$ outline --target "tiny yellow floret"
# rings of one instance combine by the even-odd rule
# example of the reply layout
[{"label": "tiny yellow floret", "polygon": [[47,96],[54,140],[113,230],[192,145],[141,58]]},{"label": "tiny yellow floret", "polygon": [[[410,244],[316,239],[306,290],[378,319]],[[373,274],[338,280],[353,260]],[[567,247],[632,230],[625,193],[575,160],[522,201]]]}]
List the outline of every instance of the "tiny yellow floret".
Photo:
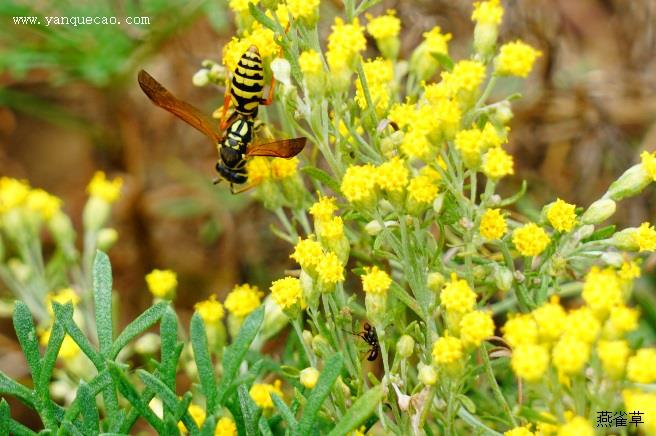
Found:
[{"label": "tiny yellow floret", "polygon": [[149,290],[153,296],[163,299],[172,299],[174,295],[178,282],[176,273],[170,270],[162,270],[156,269],[145,276]]},{"label": "tiny yellow floret", "polygon": [[303,293],[300,281],[298,278],[290,277],[284,277],[286,278],[279,279],[273,282],[270,288],[273,300],[283,309],[290,308],[298,304],[302,306],[303,297]]},{"label": "tiny yellow floret", "polygon": [[223,417],[219,419],[219,420],[215,428],[214,436],[237,436],[238,434],[236,424],[233,419],[227,417]]},{"label": "tiny yellow floret", "polygon": [[635,243],[639,248],[639,252],[646,251],[656,251],[656,231],[652,225],[647,222],[643,222],[636,230],[632,235]]},{"label": "tiny yellow floret", "polygon": [[547,212],[547,218],[553,228],[560,232],[569,232],[576,225],[577,219],[575,211],[576,206],[574,204],[570,204],[558,198],[549,208]]},{"label": "tiny yellow floret", "polygon": [[505,176],[514,174],[514,164],[513,157],[500,147],[496,147],[490,149],[486,154],[483,160],[483,164],[482,168],[485,175],[491,179],[496,180],[500,179]]},{"label": "tiny yellow floret", "polygon": [[361,276],[362,284],[364,292],[378,294],[386,294],[392,283],[392,279],[385,271],[380,269],[376,266],[371,267],[365,267],[365,274]]},{"label": "tiny yellow floret", "polygon": [[474,9],[472,13],[471,19],[476,22],[483,24],[497,25],[501,23],[504,11],[504,10],[499,0],[488,0],[490,1],[476,2],[474,4]]},{"label": "tiny yellow floret", "polygon": [[648,384],[656,382],[656,349],[652,348],[642,348],[637,351],[635,355],[629,358],[627,366],[627,376],[629,380],[637,383]]},{"label": "tiny yellow floret", "polygon": [[433,343],[432,353],[433,361],[439,365],[449,365],[458,362],[463,356],[463,346],[461,341],[459,338],[447,335],[439,338]]},{"label": "tiny yellow floret", "polygon": [[367,15],[368,23],[366,27],[368,32],[374,39],[379,40],[398,36],[401,26],[401,21],[395,14],[395,10],[388,10],[386,14],[376,17],[372,17],[371,15]]},{"label": "tiny yellow floret", "polygon": [[474,311],[463,316],[460,322],[460,337],[465,347],[477,347],[481,345],[483,341],[494,335],[494,323],[490,312]]},{"label": "tiny yellow floret", "polygon": [[223,306],[220,302],[216,300],[216,295],[212,294],[208,299],[197,303],[194,306],[195,311],[200,315],[206,325],[216,325],[220,323],[224,316],[224,310]]},{"label": "tiny yellow floret", "polygon": [[265,409],[272,409],[274,406],[271,396],[272,393],[277,395],[282,398],[283,394],[280,388],[281,386],[281,380],[277,380],[272,384],[263,384],[259,383],[253,384],[249,392],[251,397],[258,407]]},{"label": "tiny yellow floret", "polygon": [[344,269],[341,261],[334,252],[331,252],[323,256],[316,267],[318,275],[320,281],[326,284],[335,284],[344,281]]},{"label": "tiny yellow floret", "polygon": [[540,380],[547,370],[549,362],[549,353],[545,346],[533,344],[525,343],[513,348],[511,360],[511,366],[515,374],[519,377],[527,381],[531,382]]},{"label": "tiny yellow floret", "polygon": [[483,214],[480,221],[480,225],[479,229],[481,236],[489,240],[494,240],[501,239],[507,230],[507,225],[503,215],[500,209],[487,209]]},{"label": "tiny yellow floret", "polygon": [[526,77],[530,72],[536,59],[543,54],[537,50],[519,40],[502,45],[500,49],[500,53],[495,61],[496,73],[500,75],[509,75],[521,77]]},{"label": "tiny yellow floret", "polygon": [[105,173],[101,171],[97,171],[87,186],[87,192],[93,197],[97,197],[109,203],[115,202],[119,197],[123,183],[123,178],[117,177],[110,181],[106,177]]},{"label": "tiny yellow floret", "polygon": [[245,317],[258,307],[260,306],[263,294],[258,287],[247,284],[236,285],[231,292],[227,296],[224,302],[225,308],[232,314],[238,317]]},{"label": "tiny yellow floret", "polygon": [[311,389],[315,387],[319,377],[320,373],[316,368],[308,367],[300,371],[299,378],[301,384],[307,389]]},{"label": "tiny yellow floret", "polygon": [[451,312],[461,314],[467,313],[473,310],[476,302],[476,295],[469,285],[467,281],[463,279],[458,279],[457,275],[454,272],[451,276],[451,281],[446,283],[442,289],[440,295],[440,299],[441,305],[445,308],[447,312]]},{"label": "tiny yellow floret", "polygon": [[522,256],[536,256],[542,253],[546,249],[550,242],[550,238],[544,229],[533,223],[529,223],[514,230],[512,238],[513,243]]}]

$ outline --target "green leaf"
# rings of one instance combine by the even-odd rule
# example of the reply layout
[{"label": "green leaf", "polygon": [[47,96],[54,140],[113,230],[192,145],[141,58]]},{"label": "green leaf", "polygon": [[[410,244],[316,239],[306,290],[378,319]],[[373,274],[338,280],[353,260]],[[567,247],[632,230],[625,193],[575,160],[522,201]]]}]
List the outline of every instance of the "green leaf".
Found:
[{"label": "green leaf", "polygon": [[[105,368],[89,382],[88,385],[90,393],[94,397],[112,384],[112,380],[107,370]],[[63,419],[71,421],[75,420],[84,404],[80,404],[82,399],[78,395],[67,409]]]},{"label": "green leaf", "polygon": [[83,352],[97,368],[104,368],[104,361],[103,357],[99,352],[95,350],[93,346],[82,331],[72,319],[73,309],[72,304],[61,305],[57,303],[53,303],[53,307],[56,319],[64,328],[67,334],[73,339]]},{"label": "green leaf", "polygon": [[168,305],[162,317],[160,328],[161,346],[161,361],[162,363],[160,372],[162,381],[172,390],[175,386],[175,375],[179,356],[178,349],[181,349],[178,345],[178,324],[176,314]]},{"label": "green leaf", "polygon": [[7,435],[9,434],[9,426],[10,414],[9,405],[3,397],[0,401],[0,434]]},{"label": "green leaf", "polygon": [[452,71],[454,66],[454,62],[451,57],[444,53],[439,53],[431,52],[432,57],[436,60],[437,60],[440,65],[444,69],[449,72],[451,72]]},{"label": "green leaf", "polygon": [[254,402],[251,398],[249,393],[245,385],[240,385],[238,388],[238,394],[240,406],[245,424],[246,436],[259,436],[258,429],[258,421],[262,411]]},{"label": "green leaf", "polygon": [[[217,395],[216,380],[214,372],[214,368],[208,348],[208,342],[204,322],[198,313],[193,314],[190,327],[190,333],[194,356],[202,389],[206,398],[208,411],[214,411],[217,400]],[[224,374],[224,380],[228,375]]]},{"label": "green leaf", "polygon": [[329,174],[322,170],[318,168],[314,167],[302,167],[301,171],[311,177],[328,187],[336,194],[340,194],[341,192],[340,186],[338,182],[332,178]]},{"label": "green leaf", "polygon": [[99,415],[95,395],[91,390],[88,384],[82,381],[77,392],[77,396],[83,407],[81,407],[80,412],[82,416],[82,429],[85,435],[93,435],[97,434],[100,427],[99,422]]},{"label": "green leaf", "polygon": [[141,334],[151,327],[160,320],[169,305],[169,301],[161,301],[146,310],[137,318],[130,323],[121,333],[113,344],[111,352],[111,358],[114,359],[125,346],[137,336]]},{"label": "green leaf", "polygon": [[21,301],[16,301],[13,317],[13,323],[19,343],[22,349],[24,354],[34,381],[39,380],[41,369],[41,358],[38,346],[38,341],[36,332],[31,313],[27,305]]},{"label": "green leaf", "polygon": [[[178,399],[176,393],[167,386],[166,386],[164,382],[152,374],[144,370],[137,370],[137,374],[147,388],[156,393],[163,403],[165,407],[173,411],[177,411],[181,408],[181,403]],[[189,431],[198,431],[198,428],[193,419],[187,412],[188,404],[182,406],[183,407],[180,412],[181,419]]]},{"label": "green leaf", "polygon": [[79,431],[70,421],[63,421],[61,424],[61,428],[65,429],[67,431],[67,435],[77,436],[81,436],[92,435],[98,434],[98,432],[96,431],[92,433],[88,433],[84,434]]},{"label": "green leaf", "polygon": [[517,193],[512,196],[502,200],[502,201],[498,203],[498,206],[503,207],[507,206],[514,203],[518,200],[525,194],[527,187],[527,185],[526,180],[523,180],[520,189]]},{"label": "green leaf", "polygon": [[218,387],[217,404],[222,405],[231,383],[236,376],[240,365],[251,344],[259,330],[264,318],[264,306],[260,306],[257,310],[253,311],[246,319],[240,328],[238,335],[233,344],[226,348],[222,359],[223,375]]},{"label": "green leaf", "polygon": [[331,431],[328,436],[333,436],[344,435],[360,426],[376,409],[384,396],[384,391],[382,385],[378,384],[366,392],[349,408],[347,412]]},{"label": "green leaf", "polygon": [[277,33],[280,34],[284,33],[284,30],[280,24],[279,24],[254,5],[250,1],[248,5],[251,16],[253,17],[264,26]]},{"label": "green leaf", "polygon": [[260,416],[258,423],[258,427],[260,432],[260,435],[267,436],[273,436],[271,429],[267,420],[264,416]]},{"label": "green leaf", "polygon": [[296,419],[294,415],[286,404],[278,395],[274,393],[270,393],[270,396],[274,404],[283,418],[284,418],[293,434],[296,430],[298,424]]},{"label": "green leaf", "polygon": [[344,363],[342,353],[336,353],[329,357],[325,363],[323,371],[321,373],[316,385],[312,390],[304,409],[298,427],[298,434],[303,435],[310,434],[315,423],[315,419],[323,403],[331,391],[332,387],[340,373]]},{"label": "green leaf", "polygon": [[150,407],[142,401],[139,394],[123,373],[121,368],[115,362],[108,362],[109,371],[111,376],[122,395],[129,401],[132,406],[138,410],[140,414],[159,434],[163,434],[163,430],[164,426],[162,421],[157,417]]},{"label": "green leaf", "polygon": [[200,431],[200,436],[212,436],[214,435],[217,422],[215,416],[211,416],[205,420]]},{"label": "green leaf", "polygon": [[583,243],[592,241],[601,240],[611,237],[615,233],[616,227],[615,225],[611,225],[604,227],[595,231],[588,237],[582,240]]},{"label": "green leaf", "polygon": [[96,323],[98,339],[101,353],[107,358],[111,358],[112,342],[113,335],[112,330],[112,275],[110,262],[108,256],[101,251],[97,251],[94,261],[93,270],[93,284],[95,308]]},{"label": "green leaf", "polygon": [[65,330],[57,320],[51,328],[50,336],[42,363],[39,380],[35,380],[37,395],[39,398],[39,413],[44,422],[45,427],[52,430],[56,429],[56,422],[54,414],[54,409],[50,399],[49,384],[56,361],[65,335]]}]

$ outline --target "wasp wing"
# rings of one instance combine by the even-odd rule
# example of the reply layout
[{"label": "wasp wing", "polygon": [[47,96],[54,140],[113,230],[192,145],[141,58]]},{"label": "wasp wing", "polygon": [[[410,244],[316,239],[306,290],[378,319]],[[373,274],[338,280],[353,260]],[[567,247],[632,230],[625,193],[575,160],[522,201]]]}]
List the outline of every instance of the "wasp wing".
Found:
[{"label": "wasp wing", "polygon": [[177,98],[149,74],[144,69],[138,72],[138,81],[140,86],[143,91],[153,103],[171,113],[206,135],[215,142],[219,142],[221,138],[221,134],[215,126],[216,122],[210,117],[192,105]]},{"label": "wasp wing", "polygon": [[302,151],[307,141],[307,137],[298,137],[300,138],[286,139],[267,143],[251,145],[246,152],[246,157],[259,156],[263,156],[285,158],[290,158],[295,156]]}]

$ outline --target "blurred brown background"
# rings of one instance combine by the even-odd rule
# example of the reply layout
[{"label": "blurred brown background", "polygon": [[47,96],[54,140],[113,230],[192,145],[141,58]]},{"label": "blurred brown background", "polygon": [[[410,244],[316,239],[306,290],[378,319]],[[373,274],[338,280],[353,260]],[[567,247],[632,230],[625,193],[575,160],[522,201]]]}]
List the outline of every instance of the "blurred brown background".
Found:
[{"label": "blurred brown background", "polygon": [[[248,281],[264,288],[287,267],[290,248],[267,231],[273,216],[245,195],[232,196],[225,186],[211,184],[216,153],[208,139],[151,104],[137,86],[136,71],[142,67],[182,98],[210,111],[221,103],[222,90],[192,87],[191,78],[204,58],[219,60],[222,46],[235,33],[232,17],[224,2],[190,2],[161,2],[158,9],[140,9],[140,15],[151,15],[151,26],[113,30],[127,34],[127,50],[104,53],[122,43],[115,35],[93,35],[75,46],[70,56],[30,63],[20,56],[31,39],[43,44],[42,35],[14,24],[0,26],[0,69],[0,174],[24,179],[65,199],[65,210],[80,224],[81,209],[86,198],[84,187],[97,168],[126,179],[124,194],[114,210],[113,225],[119,230],[120,240],[110,253],[115,271],[115,286],[130,306],[122,313],[125,322],[151,302],[142,276],[155,267],[177,270],[180,283],[176,307],[191,309],[193,303],[216,291],[222,296],[237,283]],[[518,207],[526,209],[552,200],[556,195],[584,207],[603,193],[610,182],[637,160],[640,150],[656,148],[656,2],[649,0],[503,0],[506,12],[500,35],[502,43],[519,37],[540,49],[543,54],[528,81],[501,81],[501,92],[521,91],[525,97],[514,104],[510,149],[519,168],[513,181],[503,182],[510,193],[523,177],[529,181],[529,193]],[[393,6],[402,20],[402,57],[407,58],[426,30],[437,24],[454,35],[450,53],[456,58],[467,55],[472,36],[471,3],[466,0],[384,1],[372,11],[375,15]],[[646,194],[623,204],[616,218],[620,224],[635,225],[654,216],[653,189]],[[341,2],[324,0],[321,11],[324,34]],[[70,72],[66,64],[78,62],[85,55],[91,63],[108,59],[99,71],[82,68]],[[80,35],[62,27],[50,31],[53,38],[57,31],[80,39]],[[6,8],[3,17],[9,23],[14,10]],[[118,7],[114,15],[128,15]],[[18,73],[15,62],[25,62]]]}]

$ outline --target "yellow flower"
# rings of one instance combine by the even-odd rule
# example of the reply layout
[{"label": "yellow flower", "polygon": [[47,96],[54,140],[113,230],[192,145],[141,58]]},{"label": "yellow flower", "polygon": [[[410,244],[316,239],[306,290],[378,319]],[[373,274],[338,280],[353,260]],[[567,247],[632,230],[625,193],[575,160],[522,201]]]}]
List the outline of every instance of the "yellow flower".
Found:
[{"label": "yellow flower", "polygon": [[27,208],[39,214],[43,220],[47,221],[55,215],[60,209],[62,201],[57,197],[41,189],[31,189],[26,199],[26,204]]},{"label": "yellow flower", "polygon": [[534,223],[529,223],[514,230],[512,238],[513,243],[522,256],[536,256],[543,252],[546,249],[550,242],[550,237],[543,229]]},{"label": "yellow flower", "polygon": [[163,299],[172,299],[174,295],[178,283],[176,273],[170,270],[162,270],[156,269],[145,276],[149,290],[155,297]]},{"label": "yellow flower", "polygon": [[[390,99],[390,84],[393,79],[393,65],[391,61],[378,58],[373,60],[367,60],[362,63],[365,78],[372,103],[374,106],[377,114],[381,116],[385,113],[389,105]],[[368,107],[361,80],[356,80],[356,91],[355,100],[360,108],[364,110]]]},{"label": "yellow flower", "polygon": [[299,278],[289,277],[284,278],[280,279],[273,282],[270,288],[273,300],[283,309],[291,308],[296,305],[303,306],[303,293]]},{"label": "yellow flower", "polygon": [[118,199],[123,183],[122,178],[118,177],[110,181],[106,179],[105,173],[101,171],[97,171],[87,186],[87,192],[93,197],[97,197],[109,203],[113,203]]},{"label": "yellow flower", "polygon": [[532,315],[537,325],[540,339],[545,342],[551,342],[556,340],[563,332],[567,316],[562,306],[555,301],[552,301],[541,306],[532,311]]},{"label": "yellow flower", "polygon": [[245,33],[245,38],[248,42],[248,47],[255,45],[258,49],[262,57],[266,58],[277,54],[280,49],[275,39],[275,33],[258,22],[254,22],[251,31]]},{"label": "yellow flower", "polygon": [[496,180],[508,175],[514,174],[514,164],[512,156],[500,147],[489,149],[485,156],[482,169],[485,175],[490,178]]},{"label": "yellow flower", "polygon": [[216,297],[213,293],[208,299],[197,303],[194,306],[195,311],[199,313],[204,322],[208,325],[213,324],[217,324],[223,319],[224,315],[224,310],[223,306],[220,302],[216,300]]},{"label": "yellow flower", "polygon": [[647,222],[643,222],[636,230],[632,235],[634,242],[639,248],[639,252],[646,251],[656,251],[656,230]]},{"label": "yellow flower", "polygon": [[293,176],[297,173],[297,167],[299,162],[298,158],[295,157],[290,159],[273,159],[270,164],[271,168],[271,174],[273,179],[280,180]]},{"label": "yellow flower", "polygon": [[249,3],[253,3],[255,5],[259,4],[259,0],[229,0],[229,7],[235,12],[243,12],[248,11],[248,5]]},{"label": "yellow flower", "polygon": [[428,106],[427,109],[432,112],[431,116],[439,120],[441,133],[447,138],[451,139],[459,127],[462,116],[462,112],[459,105],[455,99],[442,99],[437,102]]},{"label": "yellow flower", "polygon": [[569,232],[576,224],[577,219],[575,211],[575,205],[567,203],[564,201],[558,198],[557,201],[550,206],[547,212],[547,218],[554,229],[560,232]]},{"label": "yellow flower", "polygon": [[388,192],[402,192],[408,183],[409,171],[405,161],[399,157],[394,157],[376,168],[376,184],[382,189]]},{"label": "yellow flower", "polygon": [[344,280],[344,269],[342,263],[335,253],[331,252],[321,258],[316,268],[319,279],[322,283],[333,285]]},{"label": "yellow flower", "polygon": [[238,436],[237,428],[235,422],[231,418],[227,417],[223,417],[219,419],[219,420],[215,428],[214,436]]},{"label": "yellow flower", "polygon": [[583,287],[582,296],[588,306],[597,314],[603,317],[607,315],[612,307],[617,306],[623,303],[623,299],[621,283],[619,277],[611,267],[603,269],[593,266],[587,274],[584,281]]},{"label": "yellow flower", "polygon": [[336,205],[336,199],[333,197],[324,197],[319,194],[319,200],[310,207],[309,212],[316,220],[321,221],[325,221],[331,218],[334,212],[338,209]]},{"label": "yellow flower", "polygon": [[558,370],[560,374],[566,375],[570,375],[578,373],[582,370],[589,358],[590,352],[590,348],[589,344],[579,339],[573,334],[566,334],[556,343],[553,349],[553,361],[554,365]]},{"label": "yellow flower", "polygon": [[429,175],[422,175],[420,174],[412,179],[408,187],[408,194],[410,199],[420,204],[429,204],[434,201],[438,194],[438,186],[434,178]]},{"label": "yellow flower", "polygon": [[302,18],[309,19],[314,17],[320,2],[320,0],[287,0],[287,7],[293,18],[297,19]]},{"label": "yellow flower", "polygon": [[246,167],[248,178],[249,183],[256,185],[267,179],[271,176],[271,170],[270,165],[268,159],[261,157],[255,157],[247,160]]},{"label": "yellow flower", "polygon": [[27,198],[30,192],[29,183],[8,177],[2,177],[0,180],[0,214],[23,204]]},{"label": "yellow flower", "polygon": [[494,323],[490,312],[474,311],[463,316],[460,322],[460,337],[464,346],[478,347],[482,342],[494,334]]},{"label": "yellow flower", "polygon": [[445,284],[440,293],[440,304],[449,312],[461,314],[465,314],[473,310],[476,302],[476,294],[472,290],[466,280],[458,278],[456,274],[452,272],[451,281]]},{"label": "yellow flower", "polygon": [[652,180],[656,181],[656,153],[651,153],[647,151],[643,151],[640,156],[643,169],[652,179]]},{"label": "yellow flower", "polygon": [[260,306],[263,294],[258,287],[247,284],[236,285],[231,292],[227,296],[224,302],[225,308],[232,314],[238,317],[245,317]]},{"label": "yellow flower", "polygon": [[433,360],[436,364],[443,365],[447,365],[455,363],[461,359],[463,355],[463,346],[461,341],[459,338],[450,336],[448,334],[437,339],[433,344],[432,353]]},{"label": "yellow flower", "polygon": [[570,311],[565,322],[565,330],[569,335],[574,336],[586,343],[591,344],[596,340],[599,334],[601,327],[599,320],[595,316],[590,308],[584,306],[578,309]]},{"label": "yellow flower", "polygon": [[[232,37],[232,39],[223,47],[222,56],[223,63],[230,72],[234,71],[239,61],[242,56],[250,46],[251,42],[244,38],[241,39],[236,37]],[[247,6],[247,0],[246,3]]]},{"label": "yellow flower", "polygon": [[342,18],[336,16],[335,22],[331,28],[332,32],[328,37],[328,50],[326,54],[327,60],[331,70],[335,71],[340,70],[349,66],[353,60],[355,55],[366,49],[366,39],[364,35],[364,28],[360,26],[358,19],[356,17],[351,24],[345,24]]},{"label": "yellow flower", "polygon": [[558,431],[557,436],[594,436],[595,432],[591,425],[586,418],[580,416],[576,416],[567,423],[561,426]]},{"label": "yellow flower", "polygon": [[628,281],[632,280],[641,276],[641,271],[640,266],[637,262],[633,261],[627,261],[623,262],[619,271],[618,272],[618,276],[623,280]]},{"label": "yellow flower", "polygon": [[642,348],[637,351],[635,355],[629,358],[627,368],[627,376],[629,380],[638,383],[647,384],[656,382],[656,349],[650,348]]},{"label": "yellow flower", "polygon": [[414,127],[404,134],[402,142],[400,146],[405,155],[411,158],[417,158],[427,160],[430,156],[432,151],[432,147],[427,137],[425,132]]},{"label": "yellow flower", "polygon": [[465,165],[469,168],[477,168],[481,160],[481,155],[485,149],[485,139],[482,133],[482,131],[476,128],[460,130],[456,135],[454,141],[456,149],[461,153]]},{"label": "yellow flower", "polygon": [[367,18],[369,22],[366,27],[368,32],[374,39],[379,40],[398,36],[401,26],[401,22],[399,18],[395,16],[395,10],[388,10],[386,14],[374,18],[371,15],[367,14]]},{"label": "yellow flower", "polygon": [[474,3],[474,9],[472,13],[471,19],[476,22],[483,24],[488,24],[497,25],[501,23],[504,11],[502,5],[499,4],[499,0],[491,0],[487,1]]},{"label": "yellow flower", "polygon": [[[67,334],[66,334],[61,345],[57,358],[66,361],[71,359],[78,355],[80,351],[79,347],[75,341]],[[39,339],[41,346],[47,346],[50,339],[51,333],[51,327],[50,327],[42,332],[41,333]]]},{"label": "yellow flower", "polygon": [[636,309],[628,307],[624,305],[620,305],[611,308],[609,318],[604,328],[605,332],[607,332],[610,337],[616,338],[621,337],[627,333],[635,330],[638,326],[639,313]]},{"label": "yellow flower", "polygon": [[[188,411],[196,425],[200,427],[204,422],[206,418],[206,414],[203,408],[199,406],[194,404],[189,404]],[[183,423],[181,421],[178,423],[178,427],[181,432],[187,433],[188,431]]]},{"label": "yellow flower", "polygon": [[452,84],[459,89],[464,90],[469,92],[477,89],[483,81],[485,77],[485,67],[481,62],[469,60],[462,60],[456,63],[452,71],[448,76],[452,80]]},{"label": "yellow flower", "polygon": [[628,343],[624,340],[613,340],[609,341],[605,340],[600,340],[597,345],[597,354],[602,364],[603,370],[611,379],[616,380],[620,379],[624,373],[630,351]]},{"label": "yellow flower", "polygon": [[508,43],[501,46],[499,54],[495,61],[496,73],[500,75],[512,75],[520,77],[526,77],[530,72],[536,59],[541,56],[542,53],[521,41],[517,41]]},{"label": "yellow flower", "polygon": [[414,121],[415,117],[415,109],[414,105],[407,103],[396,103],[391,106],[388,115],[388,119],[391,121],[396,123],[400,128],[404,128],[409,125]]},{"label": "yellow flower", "polygon": [[263,384],[257,383],[252,386],[249,392],[251,397],[258,407],[265,409],[270,409],[274,407],[271,397],[272,392],[282,398],[283,396],[281,389],[281,380],[277,380],[272,384]]},{"label": "yellow flower", "polygon": [[69,302],[71,302],[74,307],[79,303],[80,299],[78,295],[73,289],[69,287],[70,288],[63,288],[55,292],[49,292],[46,296],[45,303],[48,311],[50,315],[53,315],[52,303],[55,302],[63,305]]},{"label": "yellow flower", "polygon": [[314,388],[317,382],[320,375],[320,372],[316,369],[312,367],[308,367],[300,371],[299,378],[300,383],[306,388],[310,389]]},{"label": "yellow flower", "polygon": [[299,65],[301,70],[304,75],[317,75],[323,71],[323,63],[321,57],[319,53],[315,51],[310,49],[302,52],[298,59]]},{"label": "yellow flower", "polygon": [[341,190],[346,199],[350,202],[364,202],[373,199],[375,192],[375,175],[376,173],[374,165],[369,164],[363,165],[352,165],[348,167],[343,177],[341,184]]},{"label": "yellow flower", "polygon": [[507,224],[500,209],[487,209],[482,215],[479,228],[481,236],[489,240],[501,239],[507,230]]},{"label": "yellow flower", "polygon": [[307,271],[314,271],[321,258],[323,257],[323,252],[321,244],[310,236],[309,238],[303,239],[299,239],[299,241],[296,245],[294,251],[290,257],[296,261],[301,267],[303,269]]},{"label": "yellow flower", "polygon": [[509,318],[502,329],[504,338],[513,348],[521,344],[533,344],[537,343],[538,335],[538,325],[530,314],[517,314]]},{"label": "yellow flower", "polygon": [[652,393],[642,392],[636,389],[626,389],[622,391],[622,395],[626,411],[630,413],[639,412],[643,413],[645,415],[639,415],[643,418],[644,424],[640,424],[645,435],[652,435],[656,434],[656,393]]},{"label": "yellow flower", "polygon": [[523,343],[513,348],[511,359],[511,366],[515,374],[519,377],[530,382],[539,380],[545,373],[548,367],[549,361],[549,353],[545,346],[527,343]]},{"label": "yellow flower", "polygon": [[504,436],[533,436],[536,434],[531,431],[530,432],[530,428],[526,426],[521,426],[523,427],[516,427],[508,431],[504,432]]},{"label": "yellow flower", "polygon": [[339,216],[337,216],[325,221],[322,221],[319,232],[320,238],[323,243],[327,243],[330,247],[330,243],[338,242],[344,238],[344,227],[342,218]]},{"label": "yellow flower", "polygon": [[375,266],[371,267],[365,267],[365,274],[361,276],[362,284],[364,292],[378,294],[386,294],[392,283],[391,277],[384,271]]},{"label": "yellow flower", "polygon": [[444,54],[448,54],[448,41],[450,41],[452,37],[451,33],[442,34],[440,26],[434,26],[430,31],[423,33],[423,35],[427,50],[431,53],[439,54],[440,53]]},{"label": "yellow flower", "polygon": [[507,135],[509,128],[505,127],[500,133],[495,126],[489,122],[487,122],[481,132],[481,136],[484,144],[485,149],[500,147],[503,143],[507,142]]}]

